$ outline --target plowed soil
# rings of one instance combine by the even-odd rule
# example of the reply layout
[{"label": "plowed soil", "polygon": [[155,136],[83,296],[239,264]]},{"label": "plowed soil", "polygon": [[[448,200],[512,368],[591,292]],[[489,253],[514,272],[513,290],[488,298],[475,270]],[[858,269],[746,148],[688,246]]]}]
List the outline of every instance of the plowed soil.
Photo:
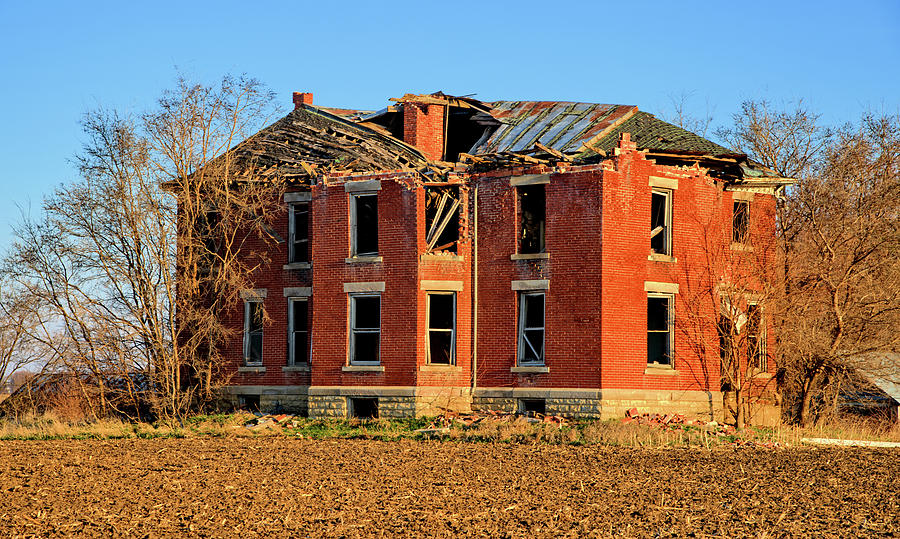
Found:
[{"label": "plowed soil", "polygon": [[354,440],[299,440],[280,438],[208,438],[98,441],[0,441],[0,536],[379,536],[416,535],[517,537],[534,536],[888,536],[900,534],[900,452],[893,450],[845,449],[726,450],[651,450],[569,446]]}]

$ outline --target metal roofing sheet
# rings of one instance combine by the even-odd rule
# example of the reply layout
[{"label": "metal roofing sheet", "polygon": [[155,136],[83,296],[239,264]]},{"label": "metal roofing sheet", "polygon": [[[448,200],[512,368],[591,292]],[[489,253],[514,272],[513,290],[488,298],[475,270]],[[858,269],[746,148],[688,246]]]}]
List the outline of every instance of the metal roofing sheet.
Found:
[{"label": "metal roofing sheet", "polygon": [[501,127],[484,143],[471,151],[475,153],[488,153],[504,151],[519,151],[531,148],[535,142],[539,141],[551,148],[561,151],[571,151],[578,150],[581,144],[613,125],[615,121],[637,109],[631,106],[569,102],[527,101],[499,101],[490,103],[492,109],[491,114],[509,127]]}]

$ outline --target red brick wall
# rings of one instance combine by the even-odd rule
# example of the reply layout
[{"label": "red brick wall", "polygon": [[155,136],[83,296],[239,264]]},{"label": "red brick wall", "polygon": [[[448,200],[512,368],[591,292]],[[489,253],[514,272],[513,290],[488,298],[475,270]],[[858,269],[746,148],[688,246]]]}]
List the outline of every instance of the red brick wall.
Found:
[{"label": "red brick wall", "polygon": [[403,138],[405,142],[416,147],[431,160],[442,160],[444,151],[444,126],[446,107],[442,105],[408,103],[403,103],[404,133]]}]

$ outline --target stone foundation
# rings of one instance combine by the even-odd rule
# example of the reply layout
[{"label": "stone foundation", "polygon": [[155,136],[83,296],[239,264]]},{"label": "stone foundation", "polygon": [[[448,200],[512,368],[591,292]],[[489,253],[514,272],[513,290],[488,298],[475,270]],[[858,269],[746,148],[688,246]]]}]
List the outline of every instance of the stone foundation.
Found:
[{"label": "stone foundation", "polygon": [[235,408],[240,405],[241,397],[248,396],[259,396],[259,410],[266,412],[290,413],[304,416],[308,414],[308,386],[230,386],[225,388],[223,396],[226,402]]},{"label": "stone foundation", "polygon": [[654,390],[611,389],[600,390],[601,398],[601,419],[623,418],[626,411],[633,408],[637,409],[639,413],[678,413],[701,419],[722,421],[724,417],[722,396],[721,392]]},{"label": "stone foundation", "polygon": [[599,418],[601,414],[599,391],[595,390],[575,389],[496,388],[485,388],[477,390],[473,399],[472,408],[480,410],[494,410],[511,413],[521,411],[521,401],[528,399],[544,399],[546,413],[550,415],[556,415],[575,418]]}]

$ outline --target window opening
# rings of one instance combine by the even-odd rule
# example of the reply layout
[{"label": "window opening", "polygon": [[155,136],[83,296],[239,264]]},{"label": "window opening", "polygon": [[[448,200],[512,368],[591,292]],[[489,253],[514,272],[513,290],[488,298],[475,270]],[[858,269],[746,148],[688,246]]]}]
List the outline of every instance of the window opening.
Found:
[{"label": "window opening", "polygon": [[260,410],[260,395],[251,395],[247,394],[245,395],[240,395],[239,397],[238,404],[240,409],[252,412]]},{"label": "window opening", "polygon": [[671,191],[655,190],[652,192],[651,205],[650,242],[652,252],[658,254],[671,255]]},{"label": "window opening", "polygon": [[520,365],[540,365],[544,364],[545,308],[545,292],[521,292],[519,300],[519,321],[518,360]]},{"label": "window opening", "polygon": [[353,225],[351,251],[353,256],[378,255],[378,215],[377,194],[373,193],[366,194],[356,194],[351,196]]},{"label": "window opening", "polygon": [[519,412],[528,416],[534,416],[535,414],[546,415],[546,403],[545,399],[519,399]]},{"label": "window opening", "polygon": [[246,365],[262,365],[263,340],[264,311],[262,302],[258,301],[245,301],[244,306],[244,359]]},{"label": "window opening", "polygon": [[426,306],[428,323],[427,338],[428,362],[432,364],[441,364],[450,365],[455,363],[456,299],[456,293],[428,293]]},{"label": "window opening", "polygon": [[717,325],[717,330],[719,335],[720,365],[721,391],[731,391],[731,380],[732,365],[734,364],[734,350],[733,346],[734,324],[730,318],[724,315],[719,317]]},{"label": "window opening", "polygon": [[289,262],[294,263],[309,262],[309,202],[291,203],[289,218]]},{"label": "window opening", "polygon": [[745,201],[734,201],[733,208],[733,242],[738,243],[746,243],[748,238],[749,222],[749,202]]},{"label": "window opening", "polygon": [[459,238],[459,212],[460,200],[458,187],[425,187],[425,236],[427,247],[426,252],[437,251],[457,252],[457,246]]},{"label": "window opening", "polygon": [[525,254],[532,253],[540,253],[545,251],[545,215],[546,211],[545,188],[544,184],[518,187],[520,218],[519,245],[519,253]]},{"label": "window opening", "polygon": [[378,418],[378,398],[349,398],[349,414],[351,418],[368,419],[373,419]]},{"label": "window opening", "polygon": [[671,350],[671,324],[672,320],[671,311],[671,296],[665,295],[650,295],[648,299],[647,318],[648,338],[647,342],[648,356],[648,364],[667,365],[672,365]]},{"label": "window opening", "polygon": [[762,314],[762,310],[758,304],[753,303],[749,303],[747,314],[747,338],[748,364],[753,367],[763,372],[767,371],[767,353],[766,349],[764,320]]},{"label": "window opening", "polygon": [[289,344],[288,365],[294,365],[308,363],[309,359],[309,311],[308,307],[309,303],[306,298],[289,298],[288,303],[288,322]]},{"label": "window opening", "polygon": [[381,296],[376,294],[368,294],[366,295],[351,295],[351,333],[350,352],[351,364],[380,364],[380,324]]}]

